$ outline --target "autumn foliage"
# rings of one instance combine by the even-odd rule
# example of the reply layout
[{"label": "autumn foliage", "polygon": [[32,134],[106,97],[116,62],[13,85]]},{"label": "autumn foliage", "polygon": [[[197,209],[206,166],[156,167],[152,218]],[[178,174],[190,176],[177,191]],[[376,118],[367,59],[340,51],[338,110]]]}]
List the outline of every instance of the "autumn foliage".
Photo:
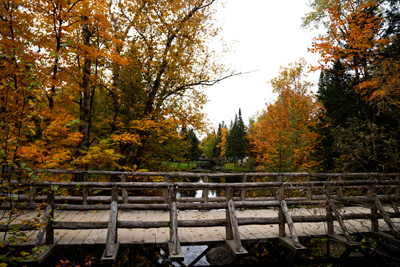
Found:
[{"label": "autumn foliage", "polygon": [[278,99],[272,103],[268,104],[266,108],[256,122],[255,121],[250,129],[249,139],[252,149],[252,153],[257,163],[262,170],[272,172],[287,172],[312,171],[318,163],[312,156],[312,154],[318,144],[318,135],[313,129],[318,121],[318,115],[321,110],[320,104],[316,101],[315,97],[310,91],[311,84],[304,80],[306,63],[303,59],[286,67],[281,67],[279,76],[271,80],[271,84],[278,95]]},{"label": "autumn foliage", "polygon": [[322,70],[318,95],[321,101],[326,107],[326,117],[319,126],[319,131],[324,137],[325,148],[321,151],[332,164],[330,170],[349,171],[398,172],[400,164],[398,153],[400,145],[399,139],[400,89],[399,85],[400,39],[399,1],[385,0],[381,1],[367,0],[311,0],[312,11],[306,15],[304,22],[305,26],[313,24],[317,26],[323,25],[327,32],[314,40],[310,51],[321,55],[320,64],[314,68]]},{"label": "autumn foliage", "polygon": [[213,27],[213,0],[179,1],[93,0],[0,0],[0,102],[1,106],[0,123],[0,150],[1,164],[18,167],[23,163],[35,168],[78,168],[131,169],[159,166],[162,160],[179,157],[177,150],[168,141],[179,140],[179,128],[186,127],[202,130],[205,126],[205,120],[201,110],[206,100],[202,87],[213,84],[219,78],[224,69],[212,59],[213,52],[208,49],[207,42],[219,32]]},{"label": "autumn foliage", "polygon": [[326,35],[316,38],[313,43],[310,51],[321,55],[319,66],[315,66],[315,69],[326,69],[332,66],[332,63],[339,61],[349,70],[353,71],[356,77],[362,81],[354,89],[368,101],[380,102],[392,105],[399,106],[399,63],[393,55],[389,55],[385,51],[398,37],[386,31],[390,26],[382,13],[382,6],[386,3],[375,1],[352,1],[330,0],[325,2],[327,25],[328,31]]}]

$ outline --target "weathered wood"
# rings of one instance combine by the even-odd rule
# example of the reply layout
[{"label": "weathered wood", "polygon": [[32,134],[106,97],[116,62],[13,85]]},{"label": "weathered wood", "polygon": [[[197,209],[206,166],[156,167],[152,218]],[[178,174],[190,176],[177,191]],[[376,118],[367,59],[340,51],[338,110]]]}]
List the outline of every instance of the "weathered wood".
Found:
[{"label": "weathered wood", "polygon": [[[240,193],[241,195],[240,194],[241,201],[245,201],[246,200],[246,196],[247,190],[245,189],[241,189]],[[248,178],[247,174],[246,176],[245,174],[242,178],[242,183],[246,183]],[[241,208],[241,210],[244,210],[244,208]]]},{"label": "weathered wood", "polygon": [[[123,203],[126,204],[128,203],[128,192],[126,188],[123,188],[122,191],[122,195]],[[127,182],[127,178],[126,174],[122,174],[121,177],[121,182],[125,183]]]},{"label": "weathered wood", "polygon": [[[379,231],[379,227],[378,218],[379,220],[378,210],[375,204],[375,203],[372,202],[370,205],[371,215],[373,215],[373,217],[371,219],[371,229],[373,232],[377,232]],[[372,184],[368,190],[368,195],[370,199],[375,199],[376,195],[376,186]]]},{"label": "weathered wood", "polygon": [[113,254],[109,256],[106,255],[106,250],[104,250],[104,251],[101,258],[101,263],[104,264],[109,264],[113,262],[115,263],[117,258],[119,247],[119,243],[117,243],[114,245]]},{"label": "weathered wood", "polygon": [[230,200],[232,200],[233,196],[233,187],[228,187],[226,190],[226,204],[225,209],[226,207],[225,213],[225,217],[227,222],[226,231],[226,239],[229,240],[234,240],[233,227],[229,218],[230,217],[229,210],[227,207]]},{"label": "weathered wood", "polygon": [[307,176],[306,180],[308,184],[306,191],[307,189],[307,196],[308,200],[312,200],[312,190],[310,185],[309,185],[311,181],[311,177],[309,176]]},{"label": "weathered wood", "polygon": [[242,252],[243,250],[243,248],[241,244],[239,228],[238,227],[238,223],[235,208],[233,202],[232,198],[228,203],[228,213],[229,217],[226,219],[230,221],[230,225],[232,229],[232,234],[233,238],[232,239],[234,242],[235,247],[234,245],[235,252]]},{"label": "weathered wood", "polygon": [[[128,176],[162,176],[166,174],[177,177],[200,177],[204,174],[193,173],[175,172],[136,172],[114,171],[108,171],[86,170],[71,170],[49,169],[36,169],[35,171],[39,173],[68,174],[79,174],[87,172],[90,174],[101,175],[118,175],[125,174]],[[310,174],[312,177],[323,178],[327,179],[333,177],[337,177],[344,174],[340,173],[276,173],[247,173],[248,175],[256,177],[266,177],[264,176],[276,177],[280,175],[298,177],[304,177]],[[345,175],[350,178],[357,177],[367,178],[376,176],[377,177],[394,177],[398,174],[394,173],[346,173]],[[209,177],[237,177],[247,174],[245,173],[228,173],[224,174],[218,173],[220,174],[209,174]],[[12,169],[15,171],[26,172],[26,169]]]},{"label": "weathered wood", "polygon": [[[208,203],[208,190],[206,187],[204,190],[203,188],[202,195],[203,201],[201,202],[205,203]],[[203,179],[203,183],[208,183],[208,176],[204,176]]]},{"label": "weathered wood", "polygon": [[46,244],[49,245],[53,244],[54,242],[54,230],[52,224],[53,226],[54,216],[54,191],[50,188],[47,195],[48,197],[48,205],[51,207],[48,214],[48,220],[46,228]]},{"label": "weathered wood", "polygon": [[118,202],[119,198],[118,200],[118,187],[117,185],[113,185],[112,190],[112,202]]},{"label": "weathered wood", "polygon": [[[50,218],[51,214],[52,207],[51,205],[47,205],[44,215],[42,218],[42,224],[44,224],[43,228],[40,230],[37,236],[36,241],[34,246],[37,250],[38,249],[41,247],[45,233],[47,232],[46,230],[49,220],[50,222],[51,216]],[[35,256],[36,252],[37,251],[33,252],[33,256]]]},{"label": "weathered wood", "polygon": [[396,238],[400,239],[400,234],[398,230],[395,227],[392,220],[391,219],[388,215],[384,207],[377,197],[374,200],[375,205],[379,211],[379,213],[382,217],[392,233]]},{"label": "weathered wood", "polygon": [[178,255],[180,251],[180,247],[178,233],[178,222],[177,224],[178,211],[176,201],[176,193],[177,191],[176,186],[171,186],[169,189],[169,195],[170,215],[170,236],[171,248],[170,255]]},{"label": "weathered wood", "polygon": [[279,240],[282,241],[283,244],[290,249],[296,251],[296,252],[301,251],[303,251],[308,249],[300,244],[296,246],[296,245],[293,241],[293,239],[291,239],[288,237],[279,237]]},{"label": "weathered wood", "polygon": [[114,254],[115,245],[117,242],[117,224],[118,218],[118,205],[116,201],[113,201],[111,205],[109,220],[107,236],[106,247],[104,254],[105,257],[112,257]]},{"label": "weathered wood", "polygon": [[[281,205],[279,205],[279,207],[278,216],[280,221],[279,226],[279,235],[280,237],[284,237],[286,236],[285,227],[285,220],[283,211]],[[281,203],[284,199],[285,190],[285,186],[282,182],[283,177],[281,176],[282,175],[278,176],[278,182],[282,183],[276,193],[276,197],[279,203]]]},{"label": "weathered wood", "polygon": [[353,239],[348,240],[347,238],[337,234],[329,234],[328,237],[329,239],[334,240],[338,242],[346,244],[346,245],[351,247],[352,246],[358,246],[361,244],[352,240]]},{"label": "weathered wood", "polygon": [[350,236],[347,230],[347,228],[344,223],[341,215],[339,211],[333,201],[328,194],[327,197],[328,197],[328,201],[329,205],[331,208],[337,220],[338,221],[344,235],[347,240],[348,243],[352,243],[353,241]]},{"label": "weathered wood", "polygon": [[[77,186],[86,187],[91,190],[97,188],[108,193],[112,192],[112,196],[56,196],[53,200],[71,203],[78,202],[82,203],[86,199],[87,203],[109,203],[113,200],[124,204],[118,206],[118,210],[143,210],[137,214],[143,218],[152,213],[143,221],[136,220],[136,215],[131,219],[125,218],[126,221],[117,220],[117,228],[129,228],[122,231],[129,234],[131,239],[141,234],[142,239],[136,240],[137,244],[166,242],[168,233],[164,235],[164,241],[157,239],[151,231],[143,230],[153,228],[165,227],[171,228],[171,220],[157,222],[154,210],[167,210],[178,215],[179,209],[184,214],[193,214],[192,218],[180,219],[175,222],[177,235],[183,233],[180,228],[187,227],[189,236],[184,238],[182,244],[209,242],[219,242],[226,236],[223,230],[228,224],[227,218],[232,222],[230,215],[224,219],[220,217],[198,218],[194,210],[221,209],[231,209],[228,204],[232,205],[236,213],[241,208],[247,208],[280,207],[282,213],[280,217],[276,213],[271,217],[260,218],[256,217],[236,217],[236,224],[242,226],[240,231],[241,239],[255,240],[257,238],[264,240],[269,239],[263,234],[270,230],[270,235],[278,236],[276,224],[285,227],[285,209],[278,200],[278,195],[289,205],[300,206],[317,205],[328,202],[326,215],[306,215],[290,216],[292,223],[330,221],[333,233],[333,222],[350,219],[370,219],[379,214],[368,211],[354,214],[343,214],[335,217],[329,204],[328,197],[322,194],[323,188],[333,189],[337,195],[329,194],[331,202],[364,204],[373,203],[374,199],[369,196],[360,195],[356,196],[342,196],[341,187],[347,193],[348,189],[373,187],[377,188],[381,195],[375,197],[382,203],[390,203],[400,198],[396,194],[398,190],[399,181],[375,180],[373,176],[362,174],[347,175],[339,174],[329,175],[302,174],[258,174],[253,177],[278,177],[278,182],[252,183],[243,180],[242,183],[229,183],[229,177],[243,177],[247,174],[223,175],[219,174],[205,175],[209,177],[223,177],[227,178],[228,183],[207,183],[206,178],[204,183],[171,183],[167,181],[159,183],[129,183],[125,181],[100,183],[86,182],[81,183],[39,182],[22,184],[21,188],[33,185],[41,193],[47,187],[55,185],[61,188],[72,188]],[[105,229],[107,222],[89,222],[57,221],[52,224],[53,229],[65,229],[59,233],[74,232],[67,234],[69,242],[79,242],[74,238],[83,238],[88,231],[84,229],[100,229],[99,238],[93,239],[97,231],[90,231],[93,242],[103,245],[106,241]],[[200,198],[183,197],[175,198],[174,205],[168,203],[158,204],[152,203],[162,203],[164,199],[162,195],[163,189],[178,185],[180,190],[194,189],[206,191],[210,189],[223,190],[229,188],[241,192],[240,197],[226,197],[208,198],[204,196]],[[264,189],[268,192],[277,192],[277,197],[251,198],[243,198],[242,192],[249,189]],[[70,204],[64,207],[65,210],[75,209],[79,211],[109,209],[112,205],[74,205]],[[161,193],[158,197],[138,196],[124,197],[124,190],[129,191],[139,190],[143,191],[156,189]],[[284,198],[285,190],[306,190],[307,196]],[[171,177],[203,177],[204,174],[189,175],[181,173],[176,175],[172,173],[152,173],[152,176],[158,176],[171,175]],[[15,195],[20,200],[29,201],[33,199],[28,195]],[[304,182],[290,182],[293,176],[308,179]],[[209,237],[213,234],[203,230],[204,226],[216,231],[215,238]],[[48,197],[42,195],[35,197],[36,201],[47,201]],[[400,217],[399,214],[385,211],[389,218]],[[136,177],[146,177],[151,174],[136,173]],[[327,178],[340,180],[343,175],[343,181],[326,181]],[[20,207],[35,207],[24,202]],[[311,181],[311,177],[317,177],[322,181]],[[6,230],[8,226],[0,226],[0,230]],[[12,182],[13,186],[19,187],[19,183]],[[122,196],[118,197],[118,190],[122,191]],[[180,243],[179,239],[170,238],[172,244],[173,239]],[[6,209],[6,202],[0,209]],[[77,228],[83,231],[69,231]],[[264,214],[269,214],[268,210],[263,210]],[[310,198],[310,189],[314,194]],[[101,175],[111,175],[109,172]],[[121,178],[127,173],[121,173]],[[262,227],[258,225],[267,225],[268,227]],[[357,179],[350,181],[346,178]],[[378,176],[385,180],[385,176]],[[55,205],[56,208],[64,205]],[[79,214],[76,218],[84,216]],[[83,173],[93,174],[88,171]],[[212,214],[210,211],[204,214]],[[287,196],[292,193],[286,192]],[[193,210],[187,212],[182,210]],[[205,235],[200,237],[199,233]],[[57,235],[58,240],[62,239]]]},{"label": "weathered wood", "polygon": [[[83,197],[83,201],[82,203],[83,205],[87,205],[88,203],[87,201],[89,189],[87,186],[83,186],[83,191],[82,193]],[[84,173],[83,176],[83,182],[85,182],[85,183],[89,181],[88,177],[88,173]]]},{"label": "weathered wood", "polygon": [[[338,193],[339,197],[343,197],[344,196],[343,191],[343,185],[339,185],[338,189]],[[343,182],[343,176],[339,176],[338,179],[339,182]]]},{"label": "weathered wood", "polygon": [[23,266],[32,266],[39,265],[48,258],[54,250],[55,246],[55,244],[51,244],[51,245],[45,247],[43,251],[38,254],[35,253],[37,252],[32,252],[34,259],[30,260],[26,260],[23,262]]},{"label": "weathered wood", "polygon": [[[167,188],[165,189],[164,190],[164,203],[168,204],[169,202],[169,189]],[[166,183],[170,182],[169,181],[169,177],[168,175],[164,175],[163,177],[163,181]]]},{"label": "weathered wood", "polygon": [[329,186],[325,188],[325,192],[326,196],[325,195],[326,201],[326,206],[327,222],[327,226],[328,234],[334,234],[334,219],[332,206],[330,204],[329,199],[330,199],[332,194],[331,187]]},{"label": "weathered wood", "polygon": [[287,224],[291,235],[292,241],[293,239],[294,246],[298,248],[302,246],[298,238],[295,227],[290,214],[286,203],[285,200],[282,200],[281,203],[281,208],[285,218]]},{"label": "weathered wood", "polygon": [[393,248],[393,247],[398,248],[400,247],[400,240],[389,234],[382,232],[372,232],[371,235],[375,239],[377,239],[380,245],[384,244]]},{"label": "weathered wood", "polygon": [[184,260],[184,255],[179,242],[178,240],[176,251],[177,249],[177,253],[174,254],[170,253],[174,250],[173,248],[174,246],[172,242],[170,241],[169,240],[168,245],[169,255],[171,259],[171,261],[176,261],[178,262]]},{"label": "weathered wood", "polygon": [[[75,221],[57,221],[53,222],[53,229],[104,229],[108,228],[109,221],[93,221],[89,222]],[[117,224],[118,228],[126,228],[130,229],[139,228],[147,229],[152,228],[156,228],[169,227],[170,225],[169,221],[122,221],[118,220]],[[178,227],[215,227],[219,226],[224,227],[227,225],[226,219],[205,219],[201,220],[178,220]],[[242,217],[237,219],[239,225],[266,225],[279,224],[280,221],[278,217]],[[326,215],[306,215],[302,216],[298,215],[299,216],[291,216],[294,223],[300,223],[326,222],[327,218]],[[343,219],[349,220],[366,219],[371,219],[372,215],[368,213],[361,213],[357,214],[342,214]],[[19,224],[20,230],[33,230],[37,228],[29,224]],[[11,225],[0,225],[0,232],[4,232],[13,227],[12,223]],[[386,213],[392,218],[400,218],[400,214],[394,213]]]}]

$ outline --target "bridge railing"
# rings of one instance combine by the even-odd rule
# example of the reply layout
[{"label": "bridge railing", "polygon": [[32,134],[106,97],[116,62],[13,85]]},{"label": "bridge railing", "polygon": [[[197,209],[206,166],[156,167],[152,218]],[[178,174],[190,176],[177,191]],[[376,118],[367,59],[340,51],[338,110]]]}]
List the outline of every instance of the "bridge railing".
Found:
[{"label": "bridge railing", "polygon": [[[290,173],[272,174],[268,173],[236,174],[155,173],[140,173],[85,171],[40,170],[38,172],[56,175],[63,174],[83,175],[83,180],[78,182],[28,181],[9,180],[10,185],[20,190],[18,194],[3,194],[2,197],[6,199],[0,209],[8,209],[16,205],[21,209],[35,209],[40,202],[47,207],[46,218],[54,218],[54,209],[73,210],[110,210],[109,222],[67,222],[47,219],[46,227],[39,233],[36,246],[40,246],[45,232],[45,244],[54,244],[54,229],[108,229],[105,258],[113,258],[117,250],[117,228],[149,228],[170,227],[170,256],[180,258],[181,254],[178,232],[178,227],[205,227],[224,226],[226,230],[226,240],[235,253],[243,253],[241,244],[238,225],[279,224],[279,237],[289,245],[297,248],[301,246],[293,223],[302,222],[323,222],[327,224],[328,234],[334,234],[333,222],[337,220],[348,242],[351,237],[342,221],[352,219],[370,219],[372,231],[379,231],[378,219],[383,218],[395,236],[400,236],[391,219],[400,217],[398,213],[386,211],[383,204],[399,202],[399,174],[324,174]],[[136,210],[167,210],[170,215],[170,221],[118,221],[118,211],[123,209]],[[178,210],[209,210],[212,209],[226,209],[226,219],[188,220],[178,220]],[[270,208],[279,209],[278,217],[250,218],[236,218],[236,209]],[[325,207],[325,215],[311,215],[291,216],[288,206],[298,207],[306,205],[317,205]],[[362,204],[370,209],[369,213],[340,214],[340,205]],[[111,182],[89,182],[89,175],[107,175],[121,178]],[[129,177],[162,177],[160,182],[129,182]],[[181,197],[179,193],[188,190],[202,191],[201,197]],[[187,178],[202,178],[202,182],[183,182],[178,179]],[[208,190],[220,190],[220,197],[209,197]],[[35,228],[27,224],[19,227],[24,230],[31,230]],[[209,179],[224,179],[225,183],[209,182]],[[12,225],[0,225],[0,231],[6,231]],[[289,228],[291,239],[286,238],[286,224]],[[232,178],[241,182],[228,182]],[[93,195],[95,191],[102,195]],[[258,192],[254,198],[252,192]]]}]

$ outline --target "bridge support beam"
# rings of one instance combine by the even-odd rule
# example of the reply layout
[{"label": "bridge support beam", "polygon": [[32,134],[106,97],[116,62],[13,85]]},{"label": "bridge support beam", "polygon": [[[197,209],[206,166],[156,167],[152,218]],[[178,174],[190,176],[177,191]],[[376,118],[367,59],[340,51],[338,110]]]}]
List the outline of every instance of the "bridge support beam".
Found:
[{"label": "bridge support beam", "polygon": [[117,234],[118,227],[117,229],[118,219],[118,190],[117,186],[113,186],[112,191],[112,200],[109,218],[108,230],[107,235],[106,243],[106,247],[103,253],[101,260],[103,262],[115,262],[119,247],[119,243],[118,245],[117,240],[118,232]]},{"label": "bridge support beam", "polygon": [[169,196],[168,201],[169,199],[170,215],[170,239],[168,243],[169,253],[170,256],[172,261],[178,261],[183,260],[184,256],[181,248],[179,239],[178,234],[178,211],[177,207],[176,198],[177,189],[176,185],[172,185],[174,186],[169,187],[168,192],[169,190]]},{"label": "bridge support beam", "polygon": [[243,247],[241,243],[238,222],[237,218],[234,204],[233,199],[233,187],[229,187],[227,188],[226,197],[227,204],[226,215],[227,224],[226,231],[226,242],[229,248],[231,249],[235,256],[240,255],[247,254],[247,252]]}]

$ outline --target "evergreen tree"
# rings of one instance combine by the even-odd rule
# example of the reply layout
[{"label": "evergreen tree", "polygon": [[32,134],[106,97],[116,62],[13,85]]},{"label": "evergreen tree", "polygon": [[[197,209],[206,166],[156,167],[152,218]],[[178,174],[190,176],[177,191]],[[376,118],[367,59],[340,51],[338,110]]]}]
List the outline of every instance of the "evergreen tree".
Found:
[{"label": "evergreen tree", "polygon": [[231,158],[235,163],[239,160],[242,160],[246,155],[247,145],[246,132],[246,128],[242,119],[241,113],[241,109],[239,109],[239,115],[235,114],[235,118],[234,122],[232,122],[229,130],[229,134],[227,140],[227,148],[226,153],[227,157]]},{"label": "evergreen tree", "polygon": [[335,142],[334,129],[341,125],[345,125],[349,118],[356,116],[356,114],[361,115],[361,102],[363,102],[359,95],[353,90],[354,82],[351,76],[347,74],[345,69],[339,61],[334,64],[333,68],[321,73],[318,88],[317,97],[324,107],[324,114],[320,115],[318,124],[316,130],[319,133],[321,145],[317,149],[314,155],[321,160],[320,171],[334,171],[335,159],[339,158],[341,154],[336,151],[334,146]]},{"label": "evergreen tree", "polygon": [[187,159],[190,160],[196,160],[200,157],[202,152],[201,151],[199,146],[200,144],[200,142],[195,133],[193,129],[189,129],[187,140],[188,144]]},{"label": "evergreen tree", "polygon": [[368,101],[355,91],[354,88],[360,81],[348,72],[340,62],[335,62],[333,68],[322,73],[320,79],[318,93],[318,99],[321,101],[325,108],[324,116],[320,116],[320,122],[317,129],[321,137],[321,146],[317,152],[318,156],[323,160],[321,167],[321,171],[381,172],[396,171],[399,165],[400,157],[398,152],[400,148],[399,136],[399,109],[386,110],[380,107],[378,103]]}]

